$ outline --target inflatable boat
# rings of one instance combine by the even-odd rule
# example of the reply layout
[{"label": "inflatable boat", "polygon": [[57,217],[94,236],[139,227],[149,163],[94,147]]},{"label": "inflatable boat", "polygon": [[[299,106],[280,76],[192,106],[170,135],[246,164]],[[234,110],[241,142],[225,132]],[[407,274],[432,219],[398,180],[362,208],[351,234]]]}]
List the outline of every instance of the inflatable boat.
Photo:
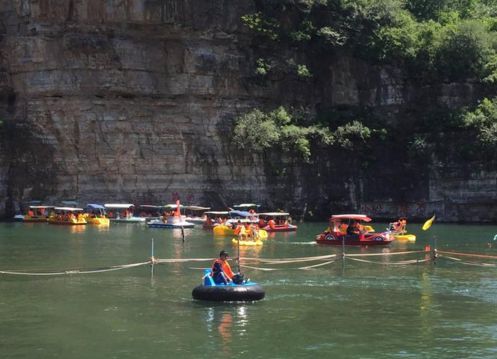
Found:
[{"label": "inflatable boat", "polygon": [[416,236],[412,234],[396,234],[394,233],[393,235],[396,240],[403,241],[409,241],[413,242],[416,241]]},{"label": "inflatable boat", "polygon": [[232,241],[233,244],[238,244],[241,246],[258,246],[263,245],[263,241],[259,239],[257,240],[239,240],[235,238],[233,238]]},{"label": "inflatable boat", "polygon": [[193,299],[211,301],[254,301],[263,299],[265,295],[265,291],[260,285],[249,280],[244,281],[240,284],[231,283],[225,284],[215,284],[213,279],[211,276],[211,269],[204,269],[203,283],[193,289],[192,294]]}]

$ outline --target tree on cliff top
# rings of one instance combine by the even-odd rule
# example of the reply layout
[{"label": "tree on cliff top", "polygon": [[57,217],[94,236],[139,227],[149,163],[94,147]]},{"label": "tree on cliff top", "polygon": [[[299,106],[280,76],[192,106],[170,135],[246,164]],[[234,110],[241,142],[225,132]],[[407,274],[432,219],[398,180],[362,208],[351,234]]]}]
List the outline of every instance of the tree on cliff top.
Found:
[{"label": "tree on cliff top", "polygon": [[270,149],[278,149],[290,155],[294,155],[307,162],[311,159],[313,146],[328,147],[336,147],[347,150],[357,150],[358,146],[367,142],[375,131],[369,128],[357,120],[347,122],[332,128],[316,122],[315,119],[304,118],[293,114],[282,106],[272,111],[266,113],[256,109],[236,118],[233,133],[233,139],[235,144],[243,149],[260,153]]}]

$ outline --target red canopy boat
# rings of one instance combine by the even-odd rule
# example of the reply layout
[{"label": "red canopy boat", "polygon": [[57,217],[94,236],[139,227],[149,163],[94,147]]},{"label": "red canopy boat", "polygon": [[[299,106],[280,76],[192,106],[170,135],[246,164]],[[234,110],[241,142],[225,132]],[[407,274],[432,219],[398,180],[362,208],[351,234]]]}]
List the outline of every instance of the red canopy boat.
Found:
[{"label": "red canopy boat", "polygon": [[298,227],[289,223],[289,213],[283,212],[269,212],[267,213],[259,213],[259,227],[269,232],[283,232],[296,231]]},{"label": "red canopy boat", "polygon": [[[361,225],[361,222],[370,222],[371,218],[363,214],[343,214],[339,215],[332,215],[330,219],[330,226],[322,233],[316,236],[316,242],[320,244],[337,245],[386,245],[392,242],[395,238],[388,232],[384,232],[378,233],[374,232],[370,226]],[[353,228],[356,222],[358,227]]]}]

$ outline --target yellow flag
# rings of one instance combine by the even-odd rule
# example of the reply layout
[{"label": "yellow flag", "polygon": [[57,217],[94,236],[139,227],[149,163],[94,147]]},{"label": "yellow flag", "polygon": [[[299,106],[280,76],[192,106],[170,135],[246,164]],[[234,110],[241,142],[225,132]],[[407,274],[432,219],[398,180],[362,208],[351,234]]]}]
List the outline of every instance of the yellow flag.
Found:
[{"label": "yellow flag", "polygon": [[422,229],[423,230],[425,231],[429,229],[434,221],[435,219],[435,215],[433,215],[433,217],[429,219],[423,224]]}]

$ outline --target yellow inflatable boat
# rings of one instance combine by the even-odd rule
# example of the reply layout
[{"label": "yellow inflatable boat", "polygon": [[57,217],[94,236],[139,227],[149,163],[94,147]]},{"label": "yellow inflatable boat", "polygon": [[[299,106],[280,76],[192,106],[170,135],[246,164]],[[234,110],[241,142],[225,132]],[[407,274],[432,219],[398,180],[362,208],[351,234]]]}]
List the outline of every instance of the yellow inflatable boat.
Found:
[{"label": "yellow inflatable boat", "polygon": [[394,238],[397,240],[402,241],[414,241],[416,240],[416,236],[412,234],[394,234]]},{"label": "yellow inflatable boat", "polygon": [[251,240],[243,240],[239,241],[235,238],[233,238],[231,242],[238,245],[238,241],[240,246],[259,246],[263,245],[263,241],[261,240],[260,239],[255,241]]},{"label": "yellow inflatable boat", "polygon": [[[213,228],[213,232],[215,236],[232,236],[236,235],[234,229],[233,229],[229,226],[224,225],[220,224],[222,225],[217,225]],[[268,233],[266,230],[260,229],[257,232],[259,239],[263,240],[268,238]]]}]

